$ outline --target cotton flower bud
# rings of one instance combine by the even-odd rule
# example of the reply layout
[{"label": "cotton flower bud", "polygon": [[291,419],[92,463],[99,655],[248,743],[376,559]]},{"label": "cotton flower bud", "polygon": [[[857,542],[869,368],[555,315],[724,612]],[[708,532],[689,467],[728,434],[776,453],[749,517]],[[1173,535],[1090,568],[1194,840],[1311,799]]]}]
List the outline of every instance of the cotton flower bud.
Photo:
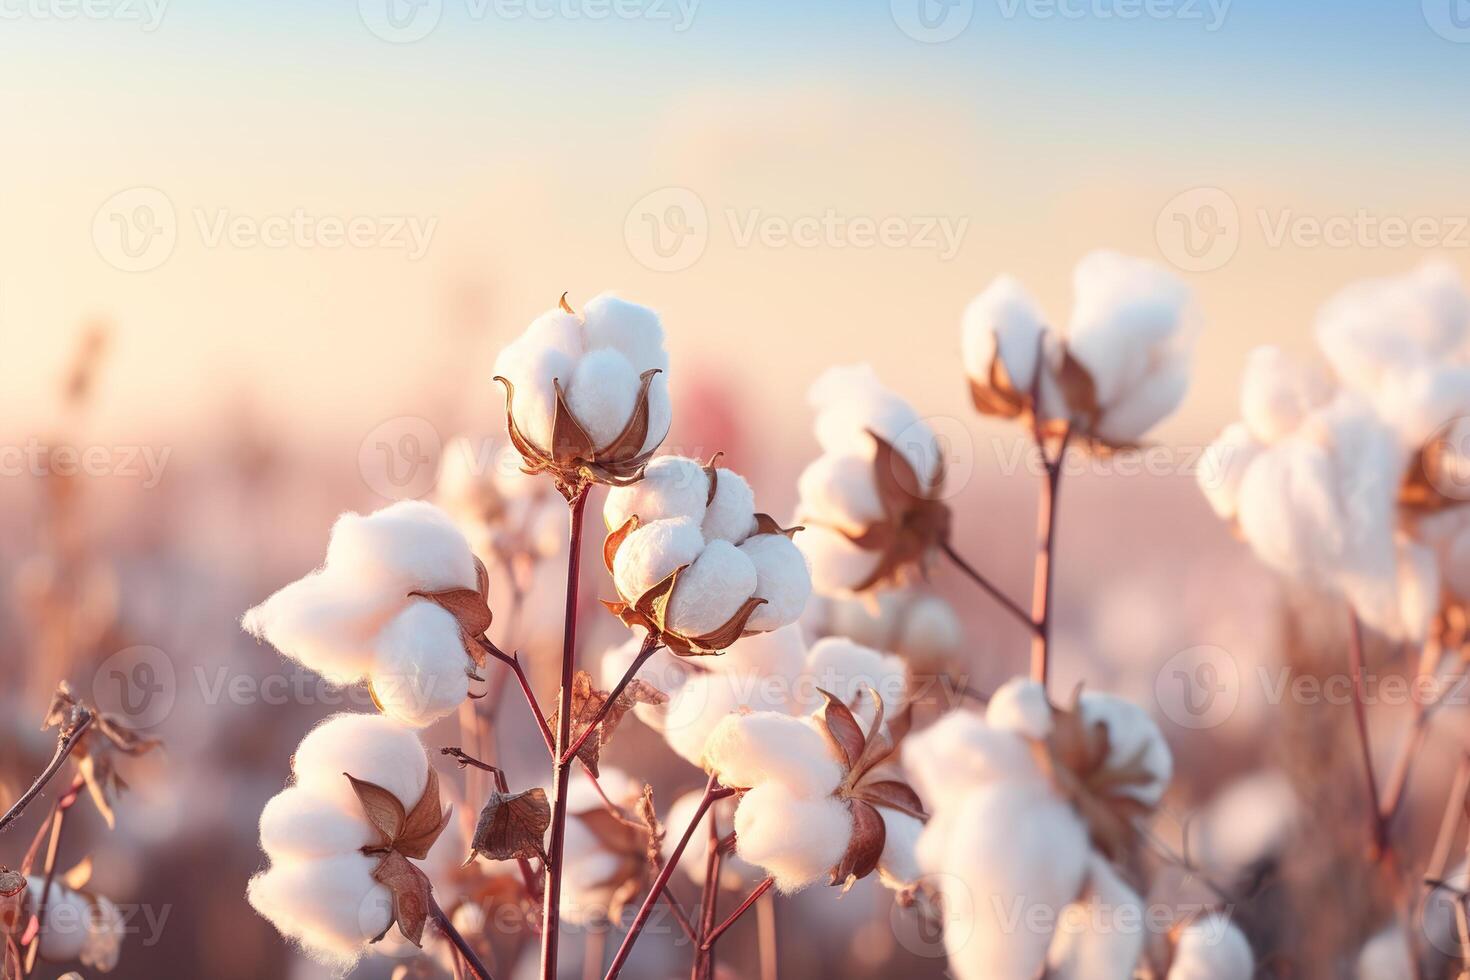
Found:
[{"label": "cotton flower bud", "polygon": [[780,628],[799,619],[811,590],[810,576],[802,554],[773,520],[754,511],[754,496],[745,480],[730,470],[678,457],[664,457],[650,464],[644,481],[609,491],[604,515],[610,532],[603,552],[622,601],[608,606],[630,626],[641,626],[660,635],[664,644],[682,655],[717,652],[744,636]]},{"label": "cotton flower bud", "polygon": [[474,661],[467,651],[467,637],[482,634],[489,624],[489,612],[483,600],[488,583],[465,538],[442,510],[421,501],[402,501],[367,516],[345,513],[334,525],[324,566],[282,589],[244,615],[243,626],[249,632],[337,685],[367,680],[383,711],[409,725],[424,726],[448,714],[465,698]]},{"label": "cotton flower bud", "polygon": [[[426,909],[427,879],[407,858],[423,859],[449,818],[440,811],[438,781],[414,732],[381,715],[341,714],[326,720],[304,738],[292,759],[293,783],[267,803],[260,820],[261,845],[272,865],[252,879],[246,893],[252,907],[317,959],[345,969],[396,922],[406,939],[420,943],[425,920],[402,910]],[[420,901],[398,903],[394,895],[417,895]]]},{"label": "cotton flower bud", "polygon": [[494,371],[506,389],[509,433],[529,472],[550,472],[569,499],[591,482],[619,485],[633,482],[665,436],[672,418],[667,381],[668,359],[663,347],[663,330],[656,312],[605,293],[590,301],[580,316],[565,304],[542,315],[499,355]]},{"label": "cotton flower bud", "polygon": [[942,501],[944,472],[942,451],[933,430],[909,405],[879,382],[870,366],[862,365],[828,369],[812,386],[807,397],[816,410],[816,434],[824,453],[800,474],[797,518],[807,530],[797,542],[811,563],[816,588],[824,594],[855,594],[903,581],[926,563],[934,547],[948,536],[949,511]]},{"label": "cotton flower bud", "polygon": [[1239,929],[1224,914],[1210,913],[1192,921],[1180,931],[1175,945],[1173,959],[1166,980],[1250,980],[1254,973],[1255,961],[1249,943]]}]

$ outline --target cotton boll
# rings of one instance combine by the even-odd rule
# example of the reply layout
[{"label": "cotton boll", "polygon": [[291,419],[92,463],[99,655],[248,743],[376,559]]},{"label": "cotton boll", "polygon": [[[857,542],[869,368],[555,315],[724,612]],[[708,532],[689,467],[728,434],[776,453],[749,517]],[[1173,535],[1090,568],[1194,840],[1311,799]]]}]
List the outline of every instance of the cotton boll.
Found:
[{"label": "cotton boll", "polygon": [[995,728],[1033,739],[1043,739],[1050,735],[1053,725],[1053,714],[1044,689],[1041,685],[1025,677],[1016,677],[1007,682],[994,692],[987,705],[986,722]]},{"label": "cotton boll", "polygon": [[1014,390],[1023,394],[1030,391],[1034,379],[1042,334],[1045,329],[1044,318],[1034,299],[1017,280],[1010,276],[1000,276],[967,306],[962,319],[962,359],[967,374],[971,380],[983,386],[990,385],[994,360],[997,353]]},{"label": "cotton boll", "polygon": [[614,562],[614,579],[620,595],[629,601],[635,601],[682,566],[691,565],[700,554],[705,543],[697,524],[687,518],[654,521],[639,527],[625,538],[618,550]]},{"label": "cotton boll", "polygon": [[909,814],[879,806],[878,811],[885,824],[885,844],[879,860],[878,869],[881,879],[886,886],[898,890],[914,883],[920,878],[921,872],[916,854],[917,842],[924,829],[924,823]]},{"label": "cotton boll", "polygon": [[840,860],[852,838],[852,817],[846,803],[829,796],[813,798],[796,795],[788,786],[778,783],[759,785],[745,793],[737,806],[734,819],[737,853],[742,860],[762,868],[775,878],[778,890],[789,894],[810,885],[829,872]]},{"label": "cotton boll", "polygon": [[783,534],[758,534],[746,539],[738,548],[755,566],[757,580],[754,595],[767,600],[753,614],[746,626],[753,630],[771,630],[795,623],[800,616],[812,591],[811,577],[805,557],[791,540]]},{"label": "cotton boll", "polygon": [[[1055,917],[1081,893],[1091,851],[1086,828],[1071,808],[1054,797],[1048,788],[1038,784],[1005,782],[976,788],[958,805],[938,867],[925,861],[925,871],[942,875],[946,897],[952,888],[962,889],[949,907],[974,909],[969,929],[946,929],[945,941],[951,969],[960,980],[988,980],[1035,977],[1045,963]],[[1046,922],[1046,928],[1027,928],[1027,922]],[[921,853],[934,854],[921,840]],[[936,828],[925,830],[925,839]]]},{"label": "cotton boll", "polygon": [[604,507],[605,522],[610,531],[623,526],[628,519],[636,515],[642,523],[674,518],[688,518],[697,524],[704,520],[709,485],[706,471],[696,460],[678,456],[661,456],[648,463],[642,481],[626,486],[609,489]]},{"label": "cotton boll", "polygon": [[901,744],[904,769],[917,792],[931,811],[943,809],[978,785],[1005,780],[1016,781],[1036,781],[1044,779],[1025,740],[1013,732],[990,726],[980,716],[964,711],[952,711],[928,727],[910,736]]},{"label": "cotton boll", "polygon": [[805,527],[798,537],[797,545],[808,560],[814,588],[818,593],[840,595],[849,593],[869,579],[877,568],[880,557],[879,553],[861,548],[841,533],[819,525]]},{"label": "cotton boll", "polygon": [[726,786],[745,788],[778,782],[793,792],[813,796],[826,796],[836,788],[843,775],[842,768],[825,739],[806,720],[769,711],[742,715],[728,715],[715,727],[705,746],[705,760]]},{"label": "cotton boll", "polygon": [[247,898],[252,907],[287,937],[298,940],[316,958],[340,967],[351,965],[364,953],[367,943],[388,928],[392,921],[392,897],[388,889],[374,880],[371,874],[380,858],[354,853],[319,860],[278,864],[252,878],[247,888]]},{"label": "cotton boll", "polygon": [[424,727],[449,714],[468,696],[469,682],[467,670],[473,665],[464,649],[463,630],[453,615],[436,604],[420,600],[412,603],[386,625],[377,638],[377,656],[372,678],[373,693],[386,714],[403,723],[415,727]]},{"label": "cotton boll", "polygon": [[273,861],[319,858],[354,852],[374,842],[378,837],[365,818],[361,805],[354,800],[351,809],[344,808],[340,799],[322,796],[300,786],[288,786],[266,803],[260,818],[260,846]]},{"label": "cotton boll", "polygon": [[681,757],[697,767],[706,763],[706,751],[710,735],[727,716],[743,710],[789,712],[792,683],[783,678],[752,673],[731,672],[699,674],[691,677],[671,695],[663,716],[663,734],[670,747]]},{"label": "cotton boll", "polygon": [[1094,854],[1089,861],[1088,880],[1084,897],[1066,908],[1059,921],[1048,955],[1048,976],[1057,980],[1129,980],[1139,962],[1147,935],[1143,926],[1142,901],[1106,860]]},{"label": "cotton boll", "polygon": [[495,376],[505,378],[513,387],[512,412],[514,420],[524,436],[539,449],[550,452],[556,406],[556,381],[564,387],[572,381],[576,359],[560,350],[535,346],[523,338],[504,349],[495,363]]},{"label": "cotton boll", "polygon": [[532,321],[516,342],[525,344],[530,348],[556,351],[570,360],[576,360],[589,349],[582,321],[575,315],[557,307],[542,314]]},{"label": "cotton boll", "polygon": [[826,637],[813,644],[807,657],[805,671],[810,689],[802,692],[808,699],[808,706],[814,708],[824,701],[817,690],[825,691],[851,707],[865,726],[872,720],[875,707],[865,692],[870,688],[881,697],[887,711],[897,711],[906,698],[908,683],[907,667],[902,659],[862,646],[842,637]]},{"label": "cotton boll", "polygon": [[[91,906],[83,895],[53,880],[46,894],[44,925],[40,933],[40,957],[51,962],[63,962],[77,959],[88,940],[89,924],[92,914]],[[32,875],[27,878],[31,908],[38,911],[42,905],[42,890],[45,886],[44,876]]]},{"label": "cotton boll", "polygon": [[292,760],[297,786],[337,802],[345,809],[361,806],[344,773],[377,784],[395,795],[410,811],[421,797],[427,782],[428,762],[422,743],[411,730],[382,715],[343,713],[328,718],[307,734],[298,747]]},{"label": "cotton boll", "polygon": [[707,540],[724,540],[738,545],[755,531],[754,493],[748,482],[738,474],[725,468],[719,468],[715,474],[715,492],[707,507],[702,525],[703,534]]},{"label": "cotton boll", "polygon": [[748,557],[728,541],[716,540],[708,543],[696,559],[680,576],[668,606],[668,624],[677,632],[687,636],[701,636],[717,630],[734,618],[744,603],[754,595],[758,579],[755,566]]},{"label": "cotton boll", "polygon": [[1247,469],[1262,450],[1262,446],[1253,437],[1244,423],[1230,424],[1202,455],[1196,475],[1197,483],[1217,516],[1227,521],[1236,518],[1241,485]]},{"label": "cotton boll", "polygon": [[652,369],[668,372],[670,359],[664,349],[664,332],[659,315],[656,311],[605,292],[588,301],[583,311],[587,349],[609,348],[619,351],[633,366],[639,374]]},{"label": "cotton boll", "polygon": [[577,362],[566,397],[566,405],[591,439],[595,448],[601,449],[612,443],[625,429],[633,413],[640,387],[638,375],[626,358],[616,350],[600,349],[587,354]]},{"label": "cotton boll", "polygon": [[333,527],[325,562],[333,571],[385,591],[385,595],[398,600],[414,589],[427,592],[477,588],[478,574],[469,544],[447,513],[426,501],[405,499],[366,516],[351,513],[343,514]]},{"label": "cotton boll", "polygon": [[1254,969],[1254,957],[1246,938],[1229,919],[1218,913],[1211,913],[1196,920],[1182,930],[1175,948],[1174,959],[1166,980],[1251,980]]},{"label": "cotton boll", "polygon": [[1137,381],[1132,387],[1122,393],[1116,402],[1107,407],[1093,427],[1094,434],[1105,441],[1118,446],[1140,442],[1147,432],[1177,409],[1184,399],[1190,381],[1190,369],[1187,362],[1175,359],[1166,363]]},{"label": "cotton boll", "polygon": [[806,466],[798,478],[799,510],[804,519],[810,519],[851,534],[859,534],[885,515],[878,497],[871,459],[860,456],[825,454]]},{"label": "cotton boll", "polygon": [[[664,822],[666,830],[663,846],[665,861],[670,860],[682,834],[696,813],[703,794],[699,791],[693,791],[678,798],[670,808]],[[709,834],[705,829],[709,826],[710,817],[706,814],[700,828],[690,837],[678,866],[696,886],[702,887],[706,881]],[[738,854],[731,854],[722,858],[719,880],[723,888],[735,889],[759,880],[763,876],[757,869],[740,858]],[[728,837],[734,830],[735,797],[727,797],[715,802],[710,809],[714,816],[717,832],[721,838]]]},{"label": "cotton boll", "polygon": [[1317,369],[1294,362],[1277,346],[1264,346],[1253,349],[1248,356],[1242,382],[1240,406],[1243,421],[1255,439],[1266,444],[1274,443],[1296,430],[1311,411],[1328,402],[1332,394],[1331,381]]},{"label": "cotton boll", "polygon": [[793,680],[801,673],[807,653],[806,640],[799,624],[793,624],[739,639],[720,656],[700,658],[698,665],[714,673],[736,673]]},{"label": "cotton boll", "polygon": [[1116,788],[1115,794],[1129,797],[1151,807],[1158,804],[1172,776],[1172,755],[1155,721],[1144,711],[1130,702],[1108,693],[1083,691],[1078,706],[1084,725],[1090,728],[1099,724],[1106,728],[1109,741],[1109,751],[1104,769],[1116,769],[1126,766],[1136,766],[1152,778],[1145,784],[1130,784]]},{"label": "cotton boll", "polygon": [[816,410],[815,433],[823,451],[835,455],[851,455],[872,461],[876,452],[875,435],[892,444],[908,460],[923,485],[932,482],[939,460],[938,446],[932,431],[907,402],[882,385],[870,365],[830,367],[810,388],[808,399]]},{"label": "cotton boll", "polygon": [[371,632],[382,607],[382,596],[345,581],[345,576],[323,570],[292,582],[246,613],[241,624],[246,631],[335,684],[352,684],[371,671]]},{"label": "cotton boll", "polygon": [[[1407,936],[1401,926],[1393,925],[1377,933],[1366,942],[1359,953],[1355,977],[1359,980],[1400,980],[1414,975],[1414,956]],[[1178,980],[1171,975],[1169,980]]]}]

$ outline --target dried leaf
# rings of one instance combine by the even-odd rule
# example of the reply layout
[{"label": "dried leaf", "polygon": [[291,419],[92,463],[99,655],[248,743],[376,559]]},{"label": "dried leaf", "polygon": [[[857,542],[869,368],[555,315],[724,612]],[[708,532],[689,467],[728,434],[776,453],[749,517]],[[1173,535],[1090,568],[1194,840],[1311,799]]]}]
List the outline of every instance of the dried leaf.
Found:
[{"label": "dried leaf", "polygon": [[[390,850],[384,853],[382,860],[373,872],[374,879],[388,888],[392,896],[392,918],[389,929],[395,922],[403,936],[417,946],[421,946],[424,929],[430,910],[430,882],[426,875],[399,852]],[[386,929],[371,941],[381,940],[386,933]]]},{"label": "dried leaf", "polygon": [[408,814],[399,836],[394,842],[394,848],[409,857],[417,859],[424,859],[447,825],[451,815],[451,808],[442,805],[437,772],[431,767],[428,771],[426,787],[415,807]]},{"label": "dried leaf", "polygon": [[656,866],[661,858],[665,833],[665,829],[657,818],[652,785],[645,784],[641,795],[636,806],[636,813],[643,822],[648,832],[648,837],[646,858],[650,866]]},{"label": "dried leaf", "polygon": [[1059,368],[1056,373],[1058,385],[1072,418],[1077,420],[1084,430],[1091,430],[1101,413],[1097,399],[1095,382],[1090,373],[1069,351],[1064,350]]},{"label": "dried leaf", "polygon": [[476,557],[477,575],[481,584],[478,589],[455,589],[433,592],[411,591],[410,596],[426,599],[435,603],[455,617],[466,634],[471,638],[481,636],[490,628],[493,618],[487,599],[488,579],[483,563]]},{"label": "dried leaf", "polygon": [[380,836],[377,847],[391,848],[400,835],[407,821],[407,815],[402,803],[394,793],[376,784],[358,779],[350,774],[344,773],[351,785],[369,822],[377,831]]},{"label": "dried leaf", "polygon": [[604,851],[616,855],[637,857],[641,863],[647,852],[647,836],[644,828],[620,818],[604,807],[599,807],[595,809],[576,814],[576,817],[598,842]]},{"label": "dried leaf", "polygon": [[[598,763],[602,747],[608,743],[626,712],[639,703],[658,705],[667,702],[668,696],[651,685],[637,678],[630,680],[618,697],[602,716],[601,721],[596,720],[610,694],[594,688],[590,674],[580,670],[574,675],[571,699],[571,740],[574,744],[595,720],[599,729],[582,742],[577,754],[595,777],[598,773]],[[547,721],[554,731],[558,728],[559,713],[555,710]]]},{"label": "dried leaf", "polygon": [[788,528],[784,528],[768,514],[758,512],[755,516],[756,522],[756,529],[755,534],[779,534],[791,539],[798,532],[805,529],[799,525]]},{"label": "dried leaf", "polygon": [[897,780],[878,780],[861,784],[852,794],[853,798],[862,800],[876,806],[884,807],[902,812],[921,820],[928,820],[923,805],[916,792],[907,784]]},{"label": "dried leaf", "polygon": [[976,409],[983,414],[1013,419],[1024,413],[1029,403],[1028,395],[1018,390],[1014,384],[999,352],[998,338],[992,333],[990,337],[992,348],[988,384],[981,384],[974,379],[970,379],[970,390]]},{"label": "dried leaf", "polygon": [[838,863],[831,871],[830,883],[848,888],[855,881],[864,878],[874,871],[882,854],[886,840],[886,826],[881,816],[873,806],[858,800],[849,800],[848,804],[853,820],[853,832],[847,849]]},{"label": "dried leaf", "polygon": [[514,794],[493,792],[480,815],[472,841],[472,856],[478,854],[494,860],[528,859],[534,857],[545,859],[543,839],[551,821],[551,809],[544,789],[538,787]]}]

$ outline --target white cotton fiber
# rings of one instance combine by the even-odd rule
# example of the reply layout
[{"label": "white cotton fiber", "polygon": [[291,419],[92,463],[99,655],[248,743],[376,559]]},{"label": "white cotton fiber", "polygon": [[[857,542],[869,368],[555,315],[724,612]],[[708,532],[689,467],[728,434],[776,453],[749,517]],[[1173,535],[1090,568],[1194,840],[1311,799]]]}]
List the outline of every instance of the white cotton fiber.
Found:
[{"label": "white cotton fiber", "polygon": [[940,596],[917,594],[911,597],[905,614],[901,619],[899,631],[893,642],[894,649],[911,658],[941,658],[958,652],[965,640],[963,627],[952,606]]},{"label": "white cotton fiber", "polygon": [[[40,934],[40,957],[51,962],[63,962],[77,959],[88,940],[91,907],[85,897],[54,879],[46,893],[45,923]],[[33,875],[26,878],[32,910],[40,910],[44,876]]]},{"label": "white cotton fiber", "polygon": [[577,316],[557,307],[542,314],[532,321],[516,342],[534,349],[554,351],[574,361],[586,352],[591,346],[585,340],[583,324]]},{"label": "white cotton fiber", "polygon": [[1233,520],[1237,512],[1241,484],[1248,468],[1262,449],[1244,423],[1237,422],[1229,425],[1201,456],[1196,474],[1197,483],[1217,516],[1226,520]]},{"label": "white cotton fiber", "polygon": [[648,433],[642,448],[642,453],[653,453],[668,435],[672,422],[672,402],[666,374],[659,374],[651,380],[648,399],[649,409]]},{"label": "white cotton fiber", "polygon": [[1139,961],[1147,938],[1141,899],[1104,858],[1095,854],[1090,858],[1085,897],[1064,909],[1048,954],[1048,977],[1054,980],[1130,980]]},{"label": "white cotton fiber", "polygon": [[365,819],[360,805],[355,799],[345,806],[341,798],[324,796],[300,786],[288,786],[267,802],[261,814],[259,827],[261,847],[273,861],[320,858],[352,852],[375,842],[377,836]]},{"label": "white cotton fiber", "polygon": [[794,892],[815,882],[829,872],[841,858],[851,840],[852,818],[846,804],[830,796],[811,798],[796,795],[786,786],[776,783],[758,786],[743,795],[736,809],[734,821],[737,838],[737,853],[744,861],[761,867],[776,879],[776,887],[785,893]]},{"label": "white cotton fiber", "polygon": [[307,734],[298,747],[293,758],[293,768],[298,786],[339,802],[343,807],[358,806],[357,797],[343,773],[372,782],[390,791],[411,811],[422,795],[427,781],[428,761],[422,744],[413,731],[381,715],[342,713],[328,718]]},{"label": "white cotton fiber", "polygon": [[[970,929],[947,928],[945,938],[951,970],[961,980],[1026,980],[1037,975],[1045,963],[1057,915],[1080,894],[1090,854],[1086,828],[1074,812],[1040,784],[1004,782],[978,788],[964,798],[952,818],[941,865],[924,867],[946,882],[945,897],[964,904],[946,907],[973,909]],[[921,852],[927,857],[936,851],[921,841]],[[931,824],[924,837],[937,829]]]},{"label": "white cotton fiber", "polygon": [[698,524],[687,518],[654,521],[639,527],[622,542],[614,562],[614,579],[619,593],[628,601],[633,602],[681,566],[692,564],[705,546]]},{"label": "white cotton fiber", "polygon": [[1172,754],[1155,721],[1137,705],[1111,694],[1083,690],[1078,709],[1085,725],[1089,727],[1101,724],[1108,730],[1109,752],[1104,769],[1115,769],[1126,766],[1137,766],[1153,778],[1149,782],[1118,787],[1114,792],[1120,796],[1127,796],[1151,807],[1158,804],[1172,776]]},{"label": "white cotton fiber", "polygon": [[380,633],[376,643],[377,655],[372,678],[373,692],[386,714],[403,723],[415,727],[424,727],[452,712],[468,696],[469,682],[467,671],[472,665],[464,649],[462,629],[455,617],[437,604],[422,600],[412,603],[388,623]]},{"label": "white cotton fiber", "polygon": [[811,576],[805,557],[790,539],[780,534],[762,534],[749,537],[738,548],[753,563],[757,576],[755,595],[767,601],[757,609],[747,625],[752,630],[772,630],[795,623],[803,612],[812,590]]},{"label": "white cotton fiber", "polygon": [[876,707],[867,694],[869,687],[883,700],[887,714],[897,713],[906,698],[908,685],[907,667],[902,658],[865,647],[841,637],[824,637],[812,645],[805,664],[805,684],[801,693],[808,709],[814,709],[824,702],[818,691],[826,691],[850,707],[865,727],[871,723]]},{"label": "white cotton fiber", "polygon": [[726,716],[742,710],[787,712],[790,708],[791,681],[783,677],[750,673],[733,672],[729,673],[703,673],[692,676],[672,694],[663,714],[663,734],[670,747],[692,765],[703,766],[706,761],[706,749],[710,735]]},{"label": "white cotton fiber", "polygon": [[810,387],[808,400],[817,411],[814,427],[818,441],[824,451],[836,455],[850,455],[872,460],[877,449],[871,435],[876,435],[893,444],[908,461],[924,485],[932,481],[939,461],[938,446],[931,429],[906,401],[881,384],[871,366],[864,364],[828,368]]},{"label": "white cotton fiber", "polygon": [[1209,866],[1226,872],[1239,873],[1257,863],[1281,855],[1289,845],[1299,825],[1302,806],[1289,778],[1282,771],[1272,769],[1253,773],[1235,780],[1212,800],[1199,819],[1200,850]]},{"label": "white cotton fiber", "polygon": [[731,470],[721,468],[716,471],[715,492],[707,507],[702,524],[702,531],[707,541],[723,540],[736,544],[740,543],[756,530],[754,491],[745,479]]},{"label": "white cotton fiber", "polygon": [[1260,453],[1248,468],[1240,484],[1237,502],[1237,518],[1241,531],[1259,558],[1277,571],[1310,584],[1321,581],[1330,571],[1334,558],[1345,550],[1343,515],[1339,512],[1335,474],[1331,458],[1318,446],[1296,436]]},{"label": "white cotton fiber", "polygon": [[736,546],[725,540],[715,540],[709,542],[690,566],[681,574],[668,608],[668,623],[677,632],[687,636],[700,636],[717,630],[729,622],[738,612],[745,601],[754,595],[757,582],[756,566]]},{"label": "white cotton fiber", "polygon": [[283,935],[299,941],[315,958],[339,967],[349,966],[363,953],[368,942],[387,928],[392,920],[392,901],[390,891],[371,877],[380,858],[354,853],[319,860],[275,865],[250,880],[246,897],[253,908],[274,924]]},{"label": "white cotton fiber", "polygon": [[863,456],[824,454],[806,466],[798,477],[799,511],[803,519],[811,519],[833,528],[857,535],[885,515],[877,494],[872,461]]},{"label": "white cotton fiber", "polygon": [[1251,980],[1254,970],[1254,957],[1246,938],[1230,920],[1220,913],[1211,913],[1196,919],[1181,931],[1175,950],[1174,958],[1166,980]]},{"label": "white cotton fiber", "polygon": [[885,823],[885,841],[878,868],[881,879],[885,885],[896,890],[901,889],[916,882],[921,874],[916,851],[918,840],[924,829],[924,823],[907,813],[880,806],[877,811]]},{"label": "white cotton fiber", "polygon": [[990,726],[982,717],[965,711],[954,711],[946,714],[930,726],[909,736],[902,744],[902,759],[911,784],[931,811],[950,807],[956,799],[977,785],[1004,780],[1037,781],[1044,778],[1037,766],[1027,741],[1014,733]]},{"label": "white cotton fiber", "polygon": [[1316,367],[1297,363],[1277,346],[1264,346],[1253,349],[1248,355],[1241,385],[1240,408],[1243,421],[1255,439],[1266,444],[1274,443],[1296,430],[1310,412],[1328,402],[1332,394],[1332,382]]},{"label": "white cotton fiber", "polygon": [[877,568],[880,557],[879,552],[862,549],[842,534],[820,525],[808,525],[797,537],[797,545],[809,561],[814,589],[817,593],[842,595],[850,592],[866,582]]},{"label": "white cotton fiber", "polygon": [[1034,739],[1045,738],[1051,733],[1053,721],[1052,710],[1042,686],[1026,677],[1016,677],[1006,682],[991,696],[986,709],[986,721],[992,727]]},{"label": "white cotton fiber", "polygon": [[741,715],[728,715],[717,725],[706,743],[705,752],[706,763],[728,787],[746,788],[768,783],[779,783],[796,793],[811,796],[830,795],[842,778],[842,768],[823,736],[804,719],[767,711]]},{"label": "white cotton fiber", "polygon": [[614,441],[625,429],[632,415],[640,388],[639,378],[632,366],[620,352],[612,349],[591,351],[577,362],[566,397],[567,406],[591,439],[596,449],[602,449]]},{"label": "white cotton fiber", "polygon": [[1135,382],[1131,387],[1121,393],[1117,400],[1106,408],[1093,427],[1093,433],[1109,444],[1122,445],[1140,442],[1148,431],[1176,410],[1183,402],[1190,380],[1190,368],[1188,362],[1181,359],[1171,359]]},{"label": "white cotton fiber", "polygon": [[458,588],[473,589],[478,585],[473,553],[463,535],[445,511],[423,500],[401,500],[369,515],[343,514],[334,525],[325,563],[333,572],[360,578],[364,585],[405,594],[412,590],[439,591]]},{"label": "white cotton fiber", "polygon": [[698,523],[704,520],[708,490],[708,477],[700,463],[690,458],[670,455],[656,458],[648,464],[641,481],[626,487],[615,487],[609,490],[604,507],[605,524],[610,531],[618,529],[632,516],[638,516],[641,523],[683,517]]},{"label": "white cotton fiber", "polygon": [[555,382],[560,381],[564,390],[571,382],[576,361],[571,356],[554,349],[538,347],[521,340],[502,350],[495,366],[495,376],[506,378],[513,386],[512,412],[516,423],[523,435],[542,451],[550,452],[556,402]]},{"label": "white cotton fiber", "polygon": [[651,369],[669,371],[669,358],[664,349],[664,331],[658,313],[651,309],[622,299],[611,293],[605,292],[588,301],[583,311],[587,349],[612,348],[623,354],[639,374]]},{"label": "white cotton fiber", "polygon": [[246,613],[241,624],[247,632],[336,684],[351,684],[371,671],[372,658],[371,639],[384,607],[382,595],[347,580],[348,576],[324,569],[289,584]]},{"label": "white cotton fiber", "polygon": [[1040,349],[1040,339],[1045,327],[1043,315],[1034,299],[1014,277],[1003,275],[994,280],[965,310],[962,322],[962,357],[966,372],[971,380],[983,386],[991,384],[993,358],[998,354],[1014,389],[1025,396],[1032,387]]}]

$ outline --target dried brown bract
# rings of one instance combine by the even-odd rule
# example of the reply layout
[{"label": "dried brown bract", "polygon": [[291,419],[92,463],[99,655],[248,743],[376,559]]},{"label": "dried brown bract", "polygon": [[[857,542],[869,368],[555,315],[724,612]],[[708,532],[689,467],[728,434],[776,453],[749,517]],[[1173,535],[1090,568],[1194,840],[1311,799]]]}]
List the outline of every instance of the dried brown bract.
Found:
[{"label": "dried brown bract", "polygon": [[[424,928],[432,906],[430,879],[408,859],[423,860],[448,823],[451,810],[442,806],[437,773],[430,767],[424,792],[411,811],[407,811],[396,795],[380,786],[346,774],[369,822],[377,830],[378,840],[363,848],[363,854],[381,857],[373,878],[388,888],[393,895],[392,924],[396,923],[403,935],[416,945],[421,945]],[[381,940],[387,929],[372,941]]]}]

